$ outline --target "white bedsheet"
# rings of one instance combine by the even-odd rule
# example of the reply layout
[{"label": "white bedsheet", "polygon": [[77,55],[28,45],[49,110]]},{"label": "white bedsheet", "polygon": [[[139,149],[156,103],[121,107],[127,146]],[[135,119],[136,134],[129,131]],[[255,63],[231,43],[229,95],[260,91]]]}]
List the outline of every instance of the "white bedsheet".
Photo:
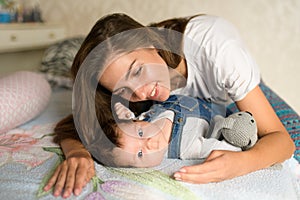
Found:
[{"label": "white bedsheet", "polygon": [[[73,196],[69,199],[100,199],[101,196],[107,199],[134,199],[138,200],[155,199],[181,199],[222,200],[226,199],[235,200],[300,200],[300,166],[295,159],[291,158],[283,163],[269,168],[260,170],[240,177],[218,183],[200,184],[191,184],[173,180],[169,176],[182,166],[194,164],[201,161],[187,161],[166,159],[160,166],[153,169],[139,169],[109,168],[96,163],[96,176],[84,189],[82,194],[77,197]],[[52,193],[44,193],[42,188],[62,157],[57,151],[59,150],[58,146],[52,142],[52,136],[48,133],[53,133],[54,123],[58,121],[63,117],[71,113],[71,90],[59,90],[54,91],[48,107],[40,116],[5,135],[0,136],[0,199],[53,199]],[[15,142],[20,142],[24,143],[20,146]]]}]

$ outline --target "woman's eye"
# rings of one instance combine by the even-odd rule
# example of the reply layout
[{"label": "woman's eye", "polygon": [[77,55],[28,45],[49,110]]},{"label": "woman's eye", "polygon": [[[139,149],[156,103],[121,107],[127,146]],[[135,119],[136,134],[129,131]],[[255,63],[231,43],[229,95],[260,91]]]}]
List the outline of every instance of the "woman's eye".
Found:
[{"label": "woman's eye", "polygon": [[137,70],[134,72],[134,76],[139,76],[141,73],[143,66],[141,66],[143,65],[139,66]]},{"label": "woman's eye", "polygon": [[141,149],[138,153],[138,157],[140,158],[143,157],[143,153]]}]

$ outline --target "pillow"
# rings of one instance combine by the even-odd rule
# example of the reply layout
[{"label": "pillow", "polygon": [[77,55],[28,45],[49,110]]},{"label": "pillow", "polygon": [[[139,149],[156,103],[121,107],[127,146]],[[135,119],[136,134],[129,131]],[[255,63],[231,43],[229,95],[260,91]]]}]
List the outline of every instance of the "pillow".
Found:
[{"label": "pillow", "polygon": [[[296,149],[294,153],[294,157],[300,164],[300,118],[299,114],[294,111],[289,105],[265,84],[265,83],[261,82],[259,86],[266,97],[275,111],[277,115],[288,132],[293,140],[296,147]],[[228,106],[228,108],[233,112],[237,112],[239,110],[238,109],[234,103]]]},{"label": "pillow", "polygon": [[27,122],[35,117],[41,113],[46,107],[50,99],[51,93],[51,89],[50,85],[44,77],[40,74],[34,72],[24,71],[20,71],[0,78],[0,133],[8,132],[7,131]]},{"label": "pillow", "polygon": [[72,88],[72,81],[70,75],[70,71],[74,58],[78,51],[85,37],[78,36],[80,37],[69,38],[56,43],[52,45],[45,51],[42,61],[40,69],[41,72],[45,73],[47,79],[52,87],[59,87]]}]

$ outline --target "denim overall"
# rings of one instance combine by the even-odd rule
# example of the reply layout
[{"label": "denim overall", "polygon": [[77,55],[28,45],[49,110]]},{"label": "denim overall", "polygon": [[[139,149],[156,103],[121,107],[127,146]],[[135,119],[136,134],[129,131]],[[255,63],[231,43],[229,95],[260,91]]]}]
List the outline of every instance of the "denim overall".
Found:
[{"label": "denim overall", "polygon": [[170,110],[174,112],[174,117],[172,130],[171,137],[168,150],[168,158],[173,158],[175,159],[180,158],[180,150],[181,138],[183,130],[183,127],[186,121],[187,117],[195,117],[203,119],[210,123],[211,119],[218,113],[213,112],[212,107],[213,104],[199,98],[194,98],[186,96],[180,95],[171,95],[166,101],[162,102],[154,102],[154,104],[146,115],[144,120],[149,121],[157,116],[161,113],[167,110]]}]

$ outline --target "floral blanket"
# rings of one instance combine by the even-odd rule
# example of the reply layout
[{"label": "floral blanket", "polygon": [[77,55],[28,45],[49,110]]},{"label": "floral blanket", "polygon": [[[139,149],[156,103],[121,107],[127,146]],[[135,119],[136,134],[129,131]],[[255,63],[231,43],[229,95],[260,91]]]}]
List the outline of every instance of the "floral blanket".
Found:
[{"label": "floral blanket", "polygon": [[[181,199],[194,200],[198,199],[207,200],[216,200],[220,199],[243,200],[261,199],[268,200],[277,200],[287,199],[292,200],[300,199],[300,166],[297,161],[292,158],[281,164],[246,175],[222,182],[198,185],[185,183],[173,180],[170,176],[174,171],[184,165],[193,164],[200,161],[165,160],[160,166],[152,169],[132,169],[114,168],[106,167],[96,164],[96,175],[79,196],[72,196],[68,199],[81,199],[88,200],[101,199],[125,200],[129,199],[136,200],[158,199],[174,200]],[[64,159],[60,148],[52,142],[52,135],[54,124],[48,124],[33,127],[29,130],[15,129],[5,134],[0,135],[0,199],[18,200],[46,199],[55,199],[50,192],[43,192],[43,187],[51,175],[58,164]],[[56,199],[63,199],[60,196]]]}]

